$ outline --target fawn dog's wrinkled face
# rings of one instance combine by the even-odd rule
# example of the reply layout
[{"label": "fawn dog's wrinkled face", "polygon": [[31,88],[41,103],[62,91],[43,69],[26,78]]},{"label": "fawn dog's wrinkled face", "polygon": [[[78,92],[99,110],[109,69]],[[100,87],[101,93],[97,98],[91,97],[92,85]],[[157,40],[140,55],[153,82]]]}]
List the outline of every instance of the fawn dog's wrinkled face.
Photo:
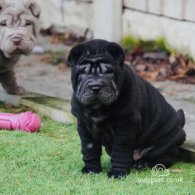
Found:
[{"label": "fawn dog's wrinkled face", "polygon": [[31,0],[0,0],[0,49],[4,55],[4,56],[9,58],[16,54],[24,54],[26,55],[30,53],[34,46],[37,36],[39,32],[39,21],[38,21],[40,13],[40,8],[35,1]]},{"label": "fawn dog's wrinkled face", "polygon": [[81,104],[86,105],[90,105],[94,107],[97,107],[101,105],[109,105],[113,103],[118,98],[120,91],[120,87],[122,83],[123,77],[123,70],[124,52],[122,48],[118,44],[98,39],[94,39],[96,40],[87,41],[76,46],[71,50],[68,60],[71,66],[72,70],[72,83],[74,92],[77,99]]}]

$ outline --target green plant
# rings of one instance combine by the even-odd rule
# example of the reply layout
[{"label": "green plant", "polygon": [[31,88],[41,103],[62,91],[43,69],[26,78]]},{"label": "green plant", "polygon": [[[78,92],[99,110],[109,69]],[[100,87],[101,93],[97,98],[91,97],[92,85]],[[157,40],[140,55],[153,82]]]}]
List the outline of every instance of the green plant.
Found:
[{"label": "green plant", "polygon": [[141,47],[144,51],[148,51],[163,50],[167,51],[169,53],[173,53],[175,52],[173,48],[172,49],[164,38],[159,38],[155,40],[147,40],[139,39],[131,35],[127,35],[122,39],[122,43],[121,43],[123,47],[124,48],[128,51],[136,47]]}]

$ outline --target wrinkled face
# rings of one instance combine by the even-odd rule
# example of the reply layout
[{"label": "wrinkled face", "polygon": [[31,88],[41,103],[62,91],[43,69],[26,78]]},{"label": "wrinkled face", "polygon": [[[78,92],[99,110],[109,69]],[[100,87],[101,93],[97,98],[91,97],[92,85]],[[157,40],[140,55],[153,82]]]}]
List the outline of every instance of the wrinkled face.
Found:
[{"label": "wrinkled face", "polygon": [[108,105],[114,102],[117,98],[119,93],[119,89],[116,82],[115,77],[115,72],[114,68],[110,62],[108,61],[96,61],[94,62],[86,61],[80,65],[77,66],[76,75],[78,84],[76,88],[75,94],[80,103],[87,105],[91,104],[99,106],[97,105],[101,104]]},{"label": "wrinkled face", "polygon": [[39,7],[34,1],[30,0],[0,0],[0,49],[7,58],[11,57],[16,54],[24,54],[26,55],[30,53],[34,46],[39,30],[39,24],[38,20],[40,12],[40,8]]},{"label": "wrinkled face", "polygon": [[[82,56],[80,60],[76,60],[72,67],[72,79],[74,92],[76,97],[81,104],[86,105],[90,105],[97,108],[101,105],[109,105],[113,103],[118,97],[120,90],[120,84],[121,80],[122,68],[116,59],[112,59],[111,55],[108,55],[105,47],[104,51],[96,51],[96,54],[90,55],[92,49],[88,49],[86,44],[86,50],[81,49]],[[72,61],[74,61],[74,47],[73,50],[70,54],[69,59],[72,58]],[[93,40],[88,43],[93,44]],[[97,43],[96,47],[100,47]],[[79,56],[75,56],[76,59]]]}]

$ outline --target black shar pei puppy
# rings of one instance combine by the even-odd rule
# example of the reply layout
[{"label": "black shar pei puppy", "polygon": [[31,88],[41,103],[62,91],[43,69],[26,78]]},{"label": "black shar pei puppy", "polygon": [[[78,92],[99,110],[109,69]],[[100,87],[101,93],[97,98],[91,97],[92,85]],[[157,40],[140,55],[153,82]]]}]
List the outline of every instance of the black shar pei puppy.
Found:
[{"label": "black shar pei puppy", "polygon": [[72,68],[71,78],[74,92],[72,98],[72,112],[78,121],[78,131],[81,141],[84,166],[82,170],[83,173],[98,173],[102,171],[100,159],[102,151],[102,146],[105,146],[106,152],[111,156],[111,166],[107,176],[117,178],[125,176],[130,172],[131,168],[136,168],[140,169],[150,167],[150,168],[157,164],[163,164],[166,168],[172,165],[177,154],[179,146],[185,141],[186,134],[183,129],[185,121],[185,117],[182,110],[177,111],[167,103],[164,97],[149,83],[133,73],[133,71],[124,64],[125,53],[121,47],[115,43],[102,40],[96,39],[79,44],[70,51],[68,61]]}]

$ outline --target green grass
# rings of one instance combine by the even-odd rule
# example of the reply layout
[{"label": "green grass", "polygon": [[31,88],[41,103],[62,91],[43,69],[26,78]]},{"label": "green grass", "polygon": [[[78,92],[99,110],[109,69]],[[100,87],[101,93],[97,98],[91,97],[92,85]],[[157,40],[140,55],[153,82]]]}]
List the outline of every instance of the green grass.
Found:
[{"label": "green grass", "polygon": [[[80,171],[83,165],[80,150],[80,144],[75,125],[65,125],[60,123],[54,122],[42,116],[42,126],[40,132],[32,134],[13,131],[0,131],[0,194],[35,195],[33,194],[42,195],[65,195],[74,194],[89,195],[108,194],[117,195],[142,194],[147,195],[156,194],[160,195],[173,194],[195,194],[194,188],[195,180],[195,166],[187,163],[181,163],[175,164],[172,168],[173,171],[167,176],[153,176],[150,171],[146,171],[138,172],[134,170],[132,172],[127,178],[119,180],[108,179],[106,175],[109,167],[109,157],[104,153],[102,158],[103,172],[98,175],[82,175]],[[24,109],[10,109],[8,111],[20,111]]]}]

